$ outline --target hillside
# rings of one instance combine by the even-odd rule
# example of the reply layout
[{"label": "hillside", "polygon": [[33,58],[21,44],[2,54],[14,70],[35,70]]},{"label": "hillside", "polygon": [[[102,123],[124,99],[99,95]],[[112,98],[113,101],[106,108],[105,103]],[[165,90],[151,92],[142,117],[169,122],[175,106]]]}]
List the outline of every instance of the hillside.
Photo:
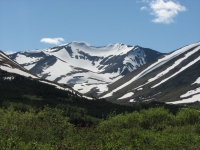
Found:
[{"label": "hillside", "polygon": [[31,72],[22,67],[16,62],[9,58],[6,54],[1,51],[0,52],[0,69],[2,70],[6,70],[7,72],[14,73],[24,76],[34,78],[38,78],[38,77],[31,73],[29,73]]},{"label": "hillside", "polygon": [[101,96],[110,100],[121,103],[131,102],[135,102],[148,101],[154,100],[172,103],[173,104],[177,104],[192,103],[200,100],[200,93],[199,89],[200,85],[199,83],[200,71],[199,67],[200,65],[200,43],[194,43],[196,44],[191,44],[176,50],[164,56],[153,63],[145,65],[137,71],[127,75],[122,78],[109,86],[109,92],[102,94]]}]

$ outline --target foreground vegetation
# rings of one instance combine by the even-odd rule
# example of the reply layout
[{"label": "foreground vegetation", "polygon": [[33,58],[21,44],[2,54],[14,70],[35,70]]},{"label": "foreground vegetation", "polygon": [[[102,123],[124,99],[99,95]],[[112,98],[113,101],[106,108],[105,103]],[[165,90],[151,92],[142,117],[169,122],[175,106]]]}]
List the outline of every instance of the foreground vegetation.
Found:
[{"label": "foreground vegetation", "polygon": [[[127,106],[114,104],[102,99],[100,100],[91,101],[79,96],[75,92],[59,90],[54,87],[29,78],[7,73],[7,72],[0,70],[0,116],[1,120],[0,127],[0,150],[61,150],[76,149],[111,150],[119,149],[123,150],[142,149],[200,149],[200,113],[197,109],[182,108],[178,106],[169,105],[159,102],[144,103]],[[12,77],[11,81],[8,77]]]},{"label": "foreground vegetation", "polygon": [[54,150],[59,149],[59,150],[70,149],[100,149],[104,150],[107,149],[125,149],[129,150],[136,149],[200,149],[200,112],[193,109],[182,109],[175,115],[172,114],[167,110],[161,107],[144,110],[137,112],[121,114],[113,117],[112,115],[105,120],[100,122],[98,125],[90,127],[81,127],[72,125],[69,121],[69,118],[64,115],[62,110],[55,108],[46,107],[38,113],[31,109],[27,112],[15,111],[12,106],[6,109],[0,109],[1,124],[0,125],[0,144],[2,150],[13,149],[21,150],[50,149]]}]

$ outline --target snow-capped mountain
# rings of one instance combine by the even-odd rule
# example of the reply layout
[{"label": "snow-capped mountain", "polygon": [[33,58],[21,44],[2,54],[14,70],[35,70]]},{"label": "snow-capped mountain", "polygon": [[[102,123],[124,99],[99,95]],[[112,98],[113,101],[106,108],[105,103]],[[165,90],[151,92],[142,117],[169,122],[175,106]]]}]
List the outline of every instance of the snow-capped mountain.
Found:
[{"label": "snow-capped mountain", "polygon": [[63,45],[42,50],[34,50],[22,52],[18,52],[10,55],[10,58],[16,61],[22,66],[38,76],[48,80],[53,81],[60,83],[69,84],[76,90],[82,93],[86,93],[90,91],[95,92],[99,94],[108,90],[108,85],[118,80],[128,73],[136,70],[142,66],[148,63],[155,61],[159,56],[163,55],[162,53],[149,49],[136,46],[130,46],[123,44],[119,43],[115,44],[111,44],[103,47],[95,47],[83,42],[71,42],[71,43]]},{"label": "snow-capped mountain", "polygon": [[37,76],[33,74],[28,70],[19,65],[18,63],[9,58],[6,54],[1,51],[0,52],[0,73],[4,72],[7,74],[3,73],[4,79],[5,80],[11,80],[15,78],[15,75],[18,75],[30,78],[31,79],[35,79],[40,82],[53,86],[56,88],[63,90],[68,91],[75,93],[80,96],[89,99],[93,99],[90,97],[82,96],[81,94],[75,91],[70,87],[62,84],[58,84],[53,82],[47,81],[49,80],[44,80]]},{"label": "snow-capped mountain", "polygon": [[9,58],[6,54],[1,51],[0,52],[0,70],[2,70],[6,71],[10,73],[18,74],[26,77],[37,78],[38,78],[38,77],[32,74],[27,70],[22,67],[17,63]]},{"label": "snow-capped mountain", "polygon": [[120,103],[128,102],[147,101],[153,100],[164,101],[173,104],[191,103],[193,102],[200,101],[200,42],[192,44],[186,46],[167,54],[160,58],[154,63],[145,65],[140,71],[134,72],[125,76],[109,86],[109,90],[101,95],[102,98],[106,98],[112,100],[116,100]]}]

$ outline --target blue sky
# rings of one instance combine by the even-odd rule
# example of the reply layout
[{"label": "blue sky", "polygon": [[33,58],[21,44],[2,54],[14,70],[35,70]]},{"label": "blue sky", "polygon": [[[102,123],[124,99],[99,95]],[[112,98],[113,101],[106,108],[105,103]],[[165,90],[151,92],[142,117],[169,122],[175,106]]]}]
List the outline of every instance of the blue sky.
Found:
[{"label": "blue sky", "polygon": [[199,10],[200,0],[125,0],[127,1],[121,0],[0,0],[0,50],[7,52],[12,52],[46,48],[55,46],[55,45],[68,43],[74,41],[84,41],[94,46],[105,46],[112,43],[123,43],[129,45],[137,45],[150,48],[162,52],[169,52],[189,44],[200,41],[200,8]]}]

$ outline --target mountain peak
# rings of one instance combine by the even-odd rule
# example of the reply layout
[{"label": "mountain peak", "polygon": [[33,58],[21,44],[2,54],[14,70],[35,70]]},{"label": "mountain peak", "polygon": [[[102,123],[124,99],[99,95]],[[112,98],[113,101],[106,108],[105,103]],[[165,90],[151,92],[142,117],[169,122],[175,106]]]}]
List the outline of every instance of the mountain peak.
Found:
[{"label": "mountain peak", "polygon": [[[19,63],[24,67],[31,71],[40,77],[44,78],[48,80],[55,81],[59,83],[70,84],[77,90],[82,93],[86,93],[92,89],[97,89],[98,93],[104,92],[107,88],[107,85],[114,82],[122,77],[128,73],[134,71],[138,68],[145,64],[151,59],[152,60],[163,54],[151,51],[149,54],[145,54],[143,48],[127,45],[120,43],[110,44],[106,46],[98,47],[92,46],[85,42],[80,42],[75,41],[64,45],[42,50],[37,54],[31,51],[24,52],[20,52],[10,55],[12,59],[13,59]],[[152,58],[152,53],[155,53]]]}]

